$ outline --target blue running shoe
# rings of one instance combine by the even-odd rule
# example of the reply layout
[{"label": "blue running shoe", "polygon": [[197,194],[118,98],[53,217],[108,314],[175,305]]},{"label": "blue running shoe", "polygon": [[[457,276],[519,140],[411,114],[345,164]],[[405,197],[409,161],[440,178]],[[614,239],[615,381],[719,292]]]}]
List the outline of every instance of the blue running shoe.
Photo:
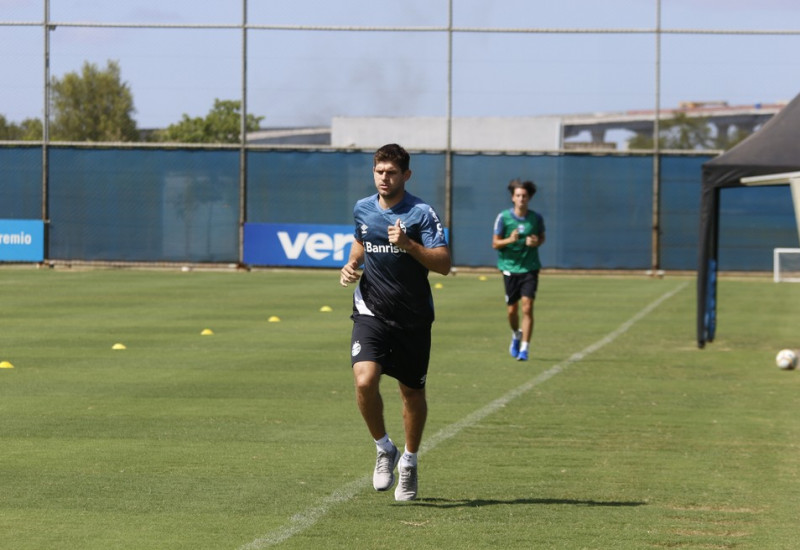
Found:
[{"label": "blue running shoe", "polygon": [[509,350],[510,355],[514,358],[518,358],[520,351],[520,338],[512,338]]},{"label": "blue running shoe", "polygon": [[517,358],[518,361],[527,361],[528,359],[528,350],[523,350],[518,353]]}]

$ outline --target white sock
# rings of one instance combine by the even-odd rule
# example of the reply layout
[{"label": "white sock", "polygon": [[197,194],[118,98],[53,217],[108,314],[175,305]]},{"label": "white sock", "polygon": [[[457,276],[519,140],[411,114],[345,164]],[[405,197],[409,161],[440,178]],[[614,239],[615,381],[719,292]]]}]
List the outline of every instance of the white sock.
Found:
[{"label": "white sock", "polygon": [[529,347],[529,342],[524,342],[524,340],[521,344],[520,349],[520,351],[527,351]]},{"label": "white sock", "polygon": [[406,447],[400,461],[401,462],[409,466],[417,466],[417,453],[410,453]]},{"label": "white sock", "polygon": [[518,329],[519,330],[512,330],[512,338],[515,339],[520,340],[522,336],[522,331]]},{"label": "white sock", "polygon": [[381,450],[385,452],[391,452],[394,446],[392,441],[386,433],[381,439],[375,441],[376,447],[377,445],[378,450]]}]

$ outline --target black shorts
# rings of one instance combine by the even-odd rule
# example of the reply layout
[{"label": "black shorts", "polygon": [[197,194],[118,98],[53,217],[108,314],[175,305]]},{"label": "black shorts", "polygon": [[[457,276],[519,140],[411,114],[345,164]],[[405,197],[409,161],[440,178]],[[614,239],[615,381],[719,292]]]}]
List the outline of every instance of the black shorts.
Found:
[{"label": "black shorts", "polygon": [[403,329],[390,326],[374,316],[354,314],[351,342],[351,366],[357,362],[368,361],[375,362],[381,365],[382,373],[392,377],[410,388],[421,389],[425,386],[430,357],[431,337],[431,325]]},{"label": "black shorts", "polygon": [[505,296],[506,304],[511,305],[517,303],[523,297],[527,297],[531,299],[535,299],[538,288],[539,273],[538,269],[530,272],[517,274],[504,274]]}]

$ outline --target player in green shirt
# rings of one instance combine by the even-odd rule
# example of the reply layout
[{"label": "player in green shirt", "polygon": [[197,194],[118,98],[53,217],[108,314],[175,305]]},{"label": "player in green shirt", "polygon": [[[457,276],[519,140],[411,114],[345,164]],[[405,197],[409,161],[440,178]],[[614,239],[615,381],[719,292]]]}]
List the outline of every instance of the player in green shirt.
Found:
[{"label": "player in green shirt", "polygon": [[[529,344],[533,331],[534,321],[533,310],[538,284],[539,271],[541,267],[538,249],[545,241],[545,226],[542,216],[529,208],[529,202],[537,191],[534,182],[516,179],[509,182],[508,189],[511,193],[512,207],[499,213],[495,221],[492,245],[498,252],[498,268],[504,274],[505,298],[509,323],[512,330],[512,338],[509,350],[511,356],[521,361],[528,360]],[[520,327],[519,306],[520,301],[522,305],[522,322]]]}]

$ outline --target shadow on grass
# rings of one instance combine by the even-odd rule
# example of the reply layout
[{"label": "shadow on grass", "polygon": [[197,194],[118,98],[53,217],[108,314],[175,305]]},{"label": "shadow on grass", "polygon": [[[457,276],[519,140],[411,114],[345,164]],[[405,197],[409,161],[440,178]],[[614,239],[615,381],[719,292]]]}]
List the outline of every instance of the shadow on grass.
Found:
[{"label": "shadow on grass", "polygon": [[645,501],[605,501],[570,499],[544,498],[491,499],[455,499],[433,498],[422,498],[418,500],[403,504],[427,507],[446,508],[464,508],[500,505],[566,505],[596,507],[634,507],[646,505]]}]

